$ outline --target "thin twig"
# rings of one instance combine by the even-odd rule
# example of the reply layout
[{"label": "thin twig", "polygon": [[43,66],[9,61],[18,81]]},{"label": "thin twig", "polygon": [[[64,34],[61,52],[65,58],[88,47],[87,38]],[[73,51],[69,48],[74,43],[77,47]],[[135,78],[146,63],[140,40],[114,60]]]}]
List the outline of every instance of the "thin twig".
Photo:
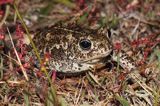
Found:
[{"label": "thin twig", "polygon": [[20,66],[20,68],[21,68],[24,75],[27,81],[29,80],[26,72],[24,67],[23,66],[19,57],[17,51],[13,42],[13,39],[12,38],[9,30],[7,26],[7,31],[10,39],[11,41],[11,43],[13,47],[15,53]]}]

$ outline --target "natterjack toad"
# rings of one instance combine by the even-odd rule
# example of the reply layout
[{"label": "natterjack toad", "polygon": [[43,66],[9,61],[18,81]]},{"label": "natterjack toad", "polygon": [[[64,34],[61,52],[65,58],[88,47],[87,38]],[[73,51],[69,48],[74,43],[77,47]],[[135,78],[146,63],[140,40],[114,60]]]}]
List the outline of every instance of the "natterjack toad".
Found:
[{"label": "natterjack toad", "polygon": [[33,40],[40,53],[41,57],[44,57],[44,54],[47,53],[51,54],[51,58],[49,59],[48,68],[51,70],[55,70],[58,72],[66,73],[67,74],[71,74],[83,72],[93,69],[94,69],[95,64],[105,64],[105,60],[107,56],[111,56],[113,60],[117,61],[117,59],[122,67],[127,69],[130,71],[135,68],[134,64],[133,64],[131,59],[123,52],[121,53],[117,56],[117,52],[116,54],[113,49],[113,45],[109,37],[110,33],[106,30],[101,30],[85,29],[80,27],[76,25],[65,26],[57,25],[52,25],[54,26],[44,28],[44,29],[39,30],[39,32],[34,35]]}]

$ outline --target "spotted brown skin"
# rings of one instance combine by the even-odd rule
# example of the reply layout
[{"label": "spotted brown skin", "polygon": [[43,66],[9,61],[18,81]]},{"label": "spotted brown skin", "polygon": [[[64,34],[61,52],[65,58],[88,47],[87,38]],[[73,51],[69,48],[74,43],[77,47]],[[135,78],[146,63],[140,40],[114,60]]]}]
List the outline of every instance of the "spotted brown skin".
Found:
[{"label": "spotted brown skin", "polygon": [[33,41],[40,52],[42,58],[43,56],[44,58],[44,54],[47,53],[51,54],[51,57],[49,61],[49,69],[64,73],[77,73],[86,71],[94,68],[95,64],[102,64],[101,60],[110,54],[112,50],[112,45],[108,37],[108,33],[106,31],[105,33],[100,30],[85,29],[78,26],[77,25],[73,26],[60,26],[54,25],[56,26],[46,27],[45,29],[41,30],[33,37]]},{"label": "spotted brown skin", "polygon": [[119,61],[121,66],[124,68],[126,68],[130,71],[134,69],[135,67],[133,63],[132,59],[130,59],[128,55],[125,54],[125,52],[121,52],[119,56],[118,54],[114,52],[112,43],[110,40],[108,31],[102,30],[95,30],[83,28],[76,25],[67,26],[55,25],[54,26],[48,27],[45,28],[40,30],[34,35],[33,40],[33,41],[38,49],[42,58],[44,58],[44,54],[48,53],[52,56],[49,60],[48,68],[51,70],[55,70],[62,73],[71,74],[79,73],[94,69],[95,65],[100,64],[105,64],[105,63],[104,59],[108,56],[110,55],[114,61]]}]

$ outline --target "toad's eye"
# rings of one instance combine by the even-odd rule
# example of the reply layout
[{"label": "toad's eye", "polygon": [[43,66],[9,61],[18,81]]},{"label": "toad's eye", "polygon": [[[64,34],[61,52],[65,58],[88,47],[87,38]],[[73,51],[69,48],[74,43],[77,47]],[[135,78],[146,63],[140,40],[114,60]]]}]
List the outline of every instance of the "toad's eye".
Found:
[{"label": "toad's eye", "polygon": [[91,47],[91,41],[87,39],[82,39],[79,43],[79,44],[81,48],[81,49],[85,50],[89,50]]}]

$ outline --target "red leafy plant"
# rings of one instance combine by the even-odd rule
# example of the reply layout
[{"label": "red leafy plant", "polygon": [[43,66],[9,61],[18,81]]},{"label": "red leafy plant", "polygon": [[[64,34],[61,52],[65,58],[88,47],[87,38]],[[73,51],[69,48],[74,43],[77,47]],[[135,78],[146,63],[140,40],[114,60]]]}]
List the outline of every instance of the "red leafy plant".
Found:
[{"label": "red leafy plant", "polygon": [[9,3],[13,3],[13,0],[0,0],[0,5],[6,4]]},{"label": "red leafy plant", "polygon": [[136,40],[133,40],[131,43],[132,48],[135,49],[142,49],[143,57],[143,58],[144,59],[140,60],[139,64],[144,64],[152,50],[153,50],[154,46],[157,45],[158,42],[159,44],[160,40],[160,39],[156,39],[156,35],[158,34],[151,34],[145,37],[141,38],[140,38]]}]

